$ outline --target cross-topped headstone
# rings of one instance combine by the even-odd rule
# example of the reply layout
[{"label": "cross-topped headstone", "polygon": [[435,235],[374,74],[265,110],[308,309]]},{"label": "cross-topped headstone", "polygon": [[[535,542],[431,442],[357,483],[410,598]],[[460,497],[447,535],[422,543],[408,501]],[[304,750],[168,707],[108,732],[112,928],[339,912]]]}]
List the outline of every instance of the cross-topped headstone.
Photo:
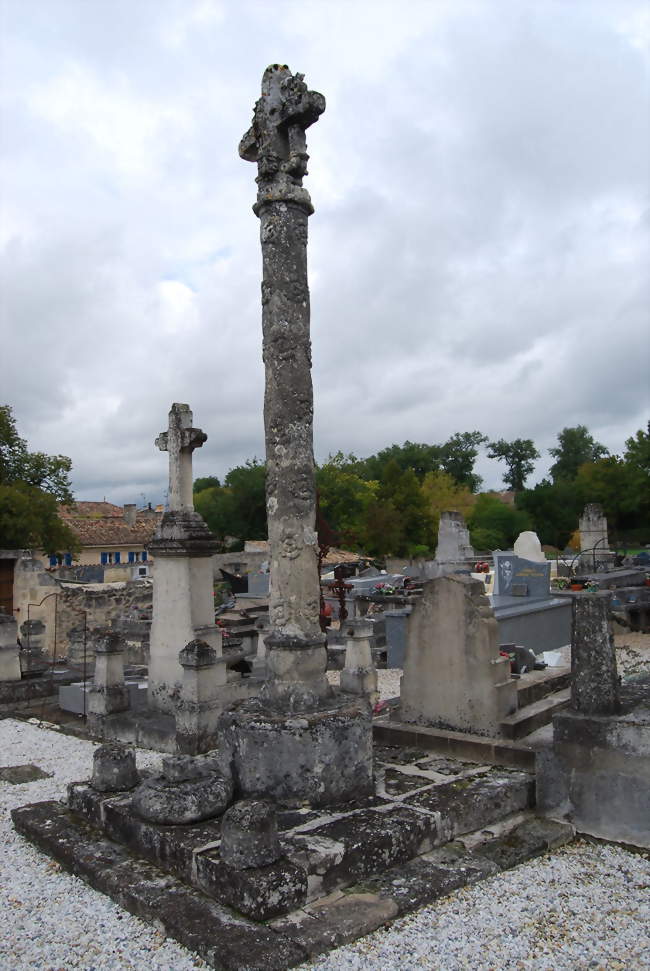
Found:
[{"label": "cross-topped headstone", "polygon": [[267,67],[262,80],[261,96],[255,104],[253,123],[240,142],[239,151],[241,158],[258,163],[258,204],[278,197],[278,192],[297,201],[309,202],[307,190],[297,191],[302,185],[302,177],[307,174],[306,129],[315,122],[325,109],[325,99],[320,93],[308,90],[301,73],[293,75],[287,66],[275,64]]},{"label": "cross-topped headstone", "polygon": [[168,431],[161,432],[154,442],[161,451],[169,451],[169,511],[193,510],[192,491],[192,451],[204,444],[208,436],[200,429],[192,427],[193,415],[189,405],[181,403],[173,403],[170,410]]}]

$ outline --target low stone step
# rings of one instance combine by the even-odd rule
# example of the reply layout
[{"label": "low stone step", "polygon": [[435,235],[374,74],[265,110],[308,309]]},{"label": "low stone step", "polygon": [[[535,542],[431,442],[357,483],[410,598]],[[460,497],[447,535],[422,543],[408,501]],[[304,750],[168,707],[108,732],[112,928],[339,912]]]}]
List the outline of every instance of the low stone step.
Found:
[{"label": "low stone step", "polygon": [[455,889],[493,875],[571,840],[575,832],[569,824],[534,817],[529,813],[522,813],[458,838],[444,846],[365,878],[362,885],[339,891],[265,925],[247,919],[129,852],[126,848],[106,838],[98,829],[59,803],[50,800],[12,810],[12,820],[17,831],[88,884],[107,895],[131,913],[153,923],[190,950],[200,955],[210,967],[224,971],[280,971],[304,962],[308,957],[366,934],[393,919],[444,896]]},{"label": "low stone step", "polygon": [[99,831],[57,802],[47,801],[12,810],[13,823],[18,832],[91,886],[107,895],[129,912],[163,928],[166,934],[203,958],[210,967],[224,971],[239,971],[244,968],[255,971],[280,971],[305,961],[306,950],[280,932],[239,916],[203,894],[141,859],[134,857],[123,847],[105,838]]},{"label": "low stone step", "polygon": [[565,688],[524,707],[501,722],[501,729],[504,736],[509,739],[514,740],[522,739],[538,729],[551,722],[554,714],[558,711],[567,706],[570,700],[571,688]]},{"label": "low stone step", "polygon": [[517,815],[489,829],[483,829],[363,881],[362,885],[343,892],[334,893],[300,910],[271,922],[269,926],[278,931],[306,950],[311,957],[329,949],[351,942],[396,918],[435,901],[464,886],[471,885],[571,841],[576,831],[569,823],[535,817],[530,813]]},{"label": "low stone step", "polygon": [[450,757],[496,765],[515,767],[534,772],[535,764],[535,752],[527,747],[508,738],[494,738],[403,722],[399,721],[398,711],[396,718],[383,715],[373,719],[373,738],[377,743],[418,748],[443,754]]},{"label": "low stone step", "polygon": [[522,675],[517,684],[517,697],[519,709],[540,700],[544,697],[570,686],[571,680],[571,665],[554,668],[548,668],[542,671],[532,671]]}]

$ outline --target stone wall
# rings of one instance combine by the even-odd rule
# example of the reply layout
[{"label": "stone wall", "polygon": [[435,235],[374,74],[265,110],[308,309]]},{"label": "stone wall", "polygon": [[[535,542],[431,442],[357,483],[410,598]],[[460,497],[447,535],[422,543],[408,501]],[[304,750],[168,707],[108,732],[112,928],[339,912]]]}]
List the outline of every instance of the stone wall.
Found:
[{"label": "stone wall", "polygon": [[[150,613],[152,602],[152,584],[150,580],[143,580],[108,584],[78,585],[61,584],[60,595],[58,599],[57,630],[57,656],[67,655],[69,647],[68,638],[69,631],[82,625],[85,611],[87,629],[117,625],[130,618],[135,620],[144,612]],[[140,655],[126,658],[136,663],[143,663],[143,658]]]}]

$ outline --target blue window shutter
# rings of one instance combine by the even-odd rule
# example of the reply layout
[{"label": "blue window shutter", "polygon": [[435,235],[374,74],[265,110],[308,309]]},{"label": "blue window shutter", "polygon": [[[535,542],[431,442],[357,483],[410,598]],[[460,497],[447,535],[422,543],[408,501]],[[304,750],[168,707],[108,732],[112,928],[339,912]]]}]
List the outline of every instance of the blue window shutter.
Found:
[{"label": "blue window shutter", "polygon": [[116,551],[114,555],[114,560],[115,564],[119,564],[121,561],[121,555],[120,551]]},{"label": "blue window shutter", "polygon": [[52,567],[56,567],[58,564],[58,559],[56,555],[50,555],[49,560],[49,565]]},{"label": "blue window shutter", "polygon": [[108,562],[108,553],[106,552],[101,552],[100,557],[101,555],[101,564],[105,566]]},{"label": "blue window shutter", "polygon": [[142,562],[146,562],[148,558],[148,556],[147,551],[143,551],[142,554]]},{"label": "blue window shutter", "polygon": [[66,566],[71,566],[72,564],[72,554],[67,552],[64,556],[64,561]]},{"label": "blue window shutter", "polygon": [[133,551],[129,551],[128,554],[128,561],[130,564],[135,562],[135,554]]}]

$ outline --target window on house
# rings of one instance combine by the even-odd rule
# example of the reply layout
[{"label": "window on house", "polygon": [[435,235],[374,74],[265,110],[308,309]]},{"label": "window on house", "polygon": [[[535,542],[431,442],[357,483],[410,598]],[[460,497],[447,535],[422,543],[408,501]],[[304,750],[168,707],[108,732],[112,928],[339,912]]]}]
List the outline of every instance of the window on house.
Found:
[{"label": "window on house", "polygon": [[66,566],[72,566],[72,554],[67,552],[64,556],[64,562]]},{"label": "window on house", "polygon": [[50,567],[56,567],[58,564],[58,557],[55,555],[50,555],[49,558],[49,563]]},{"label": "window on house", "polygon": [[100,554],[101,565],[106,565],[113,563],[113,551],[105,551]]},{"label": "window on house", "polygon": [[143,551],[141,556],[142,562],[147,562],[148,558],[148,556],[147,551]]},{"label": "window on house", "polygon": [[116,564],[120,564],[121,560],[121,553],[120,551],[116,551],[114,555],[114,563]]}]

